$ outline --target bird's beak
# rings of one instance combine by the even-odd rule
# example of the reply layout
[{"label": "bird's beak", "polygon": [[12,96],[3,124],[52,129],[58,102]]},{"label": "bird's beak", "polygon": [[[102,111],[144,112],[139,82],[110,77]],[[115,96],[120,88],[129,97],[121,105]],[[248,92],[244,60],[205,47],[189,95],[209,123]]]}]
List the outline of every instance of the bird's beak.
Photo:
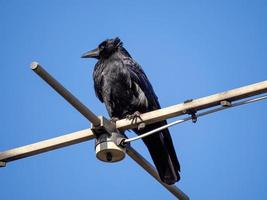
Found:
[{"label": "bird's beak", "polygon": [[99,48],[95,48],[97,49],[94,49],[85,53],[80,57],[82,58],[99,58]]}]

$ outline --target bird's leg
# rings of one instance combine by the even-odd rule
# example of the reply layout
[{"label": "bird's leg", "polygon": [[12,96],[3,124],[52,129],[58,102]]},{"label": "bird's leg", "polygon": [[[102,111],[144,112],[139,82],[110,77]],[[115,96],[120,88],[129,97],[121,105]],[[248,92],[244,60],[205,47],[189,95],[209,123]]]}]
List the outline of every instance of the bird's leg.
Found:
[{"label": "bird's leg", "polygon": [[117,121],[120,119],[117,117],[112,117],[110,121],[111,121],[111,122],[116,124],[116,120]]},{"label": "bird's leg", "polygon": [[142,122],[143,121],[141,117],[140,118],[141,113],[138,111],[136,111],[132,114],[128,114],[126,115],[126,119],[133,121],[132,122],[132,123],[136,123],[139,118]]},{"label": "bird's leg", "polygon": [[140,130],[145,128],[145,124],[140,116],[142,114],[138,111],[134,112],[134,113],[130,115],[131,114],[126,115],[126,119],[131,120],[131,122],[132,124],[137,122],[138,118],[141,122],[140,124],[139,122],[137,129]]}]

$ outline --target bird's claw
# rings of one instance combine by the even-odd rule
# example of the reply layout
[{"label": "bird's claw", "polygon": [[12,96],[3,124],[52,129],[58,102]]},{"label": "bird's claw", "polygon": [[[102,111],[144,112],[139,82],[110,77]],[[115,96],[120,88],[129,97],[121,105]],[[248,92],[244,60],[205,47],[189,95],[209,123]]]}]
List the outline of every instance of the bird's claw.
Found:
[{"label": "bird's claw", "polygon": [[131,120],[131,122],[132,124],[137,122],[138,118],[141,122],[140,124],[139,122],[137,129],[140,130],[144,128],[145,128],[146,125],[145,124],[140,116],[142,114],[138,111],[134,112],[134,113],[130,115],[131,114],[126,115],[126,119]]},{"label": "bird's claw", "polygon": [[141,120],[140,115],[142,114],[138,111],[137,111],[132,114],[128,114],[126,115],[126,119],[131,120],[136,120],[136,118],[140,118]]},{"label": "bird's claw", "polygon": [[138,118],[139,119],[142,121],[143,121],[141,117],[140,118],[141,113],[138,111],[137,111],[132,114],[130,114],[126,115],[126,119],[133,121],[131,122],[133,123],[137,122]]},{"label": "bird's claw", "polygon": [[142,122],[139,124],[138,125],[137,129],[140,130],[144,129],[145,127],[146,126],[144,122]]},{"label": "bird's claw", "polygon": [[112,117],[110,121],[111,121],[111,122],[116,124],[116,120],[117,121],[120,119],[116,117]]}]

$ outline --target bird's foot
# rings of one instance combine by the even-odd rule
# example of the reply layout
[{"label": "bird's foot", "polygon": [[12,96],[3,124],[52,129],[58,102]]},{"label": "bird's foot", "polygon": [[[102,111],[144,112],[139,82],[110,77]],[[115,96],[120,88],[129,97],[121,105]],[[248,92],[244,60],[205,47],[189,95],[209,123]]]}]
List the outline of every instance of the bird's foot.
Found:
[{"label": "bird's foot", "polygon": [[141,113],[138,111],[137,111],[132,114],[128,114],[126,115],[126,119],[131,120],[132,120],[132,123],[135,123],[139,118],[142,122],[141,116],[140,118]]},{"label": "bird's foot", "polygon": [[112,117],[110,121],[111,121],[111,122],[116,124],[116,120],[117,121],[120,119],[117,117]]},{"label": "bird's foot", "polygon": [[131,122],[132,124],[137,122],[138,118],[141,122],[140,124],[139,122],[137,129],[140,130],[144,129],[146,125],[145,124],[140,116],[142,114],[138,111],[134,112],[134,113],[130,115],[131,114],[126,115],[126,119],[131,120]]}]

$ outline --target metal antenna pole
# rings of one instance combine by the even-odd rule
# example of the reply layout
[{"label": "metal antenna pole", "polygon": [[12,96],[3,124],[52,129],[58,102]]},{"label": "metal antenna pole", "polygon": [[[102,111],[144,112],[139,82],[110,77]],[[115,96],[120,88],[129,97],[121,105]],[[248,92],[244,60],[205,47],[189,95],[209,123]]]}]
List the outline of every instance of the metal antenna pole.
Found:
[{"label": "metal antenna pole", "polygon": [[189,200],[189,197],[177,187],[174,185],[168,185],[162,182],[155,168],[140,154],[134,149],[133,148],[129,146],[127,149],[127,154],[144,169],[152,176],[163,186],[169,191],[176,197],[179,199],[184,200]]},{"label": "metal antenna pole", "polygon": [[137,119],[134,124],[131,120],[123,119],[116,121],[116,128],[120,130],[131,129],[136,128],[139,123],[144,122],[145,124],[149,124],[165,120],[170,118],[179,116],[192,113],[192,111],[195,112],[203,110],[217,106],[220,106],[222,102],[227,102],[232,103],[239,100],[258,95],[262,94],[267,93],[267,80],[242,87],[226,91],[201,98],[188,100],[182,103],[175,105],[156,110],[149,112],[141,114],[140,117],[143,120]]},{"label": "metal antenna pole", "polygon": [[57,92],[63,97],[75,108],[85,117],[96,127],[100,125],[100,119],[89,109],[72,94],[62,85],[55,79],[44,69],[36,62],[33,62],[31,65],[31,69],[37,74],[46,82]]},{"label": "metal antenna pole", "polygon": [[[36,155],[50,151],[60,148],[66,147],[75,144],[87,141],[95,138],[95,136],[91,130],[92,129],[85,129],[83,130],[67,134],[57,137],[45,140],[28,145],[11,149],[3,152],[0,152],[0,162],[5,163],[32,156]],[[1,168],[1,164],[0,165]]]}]

